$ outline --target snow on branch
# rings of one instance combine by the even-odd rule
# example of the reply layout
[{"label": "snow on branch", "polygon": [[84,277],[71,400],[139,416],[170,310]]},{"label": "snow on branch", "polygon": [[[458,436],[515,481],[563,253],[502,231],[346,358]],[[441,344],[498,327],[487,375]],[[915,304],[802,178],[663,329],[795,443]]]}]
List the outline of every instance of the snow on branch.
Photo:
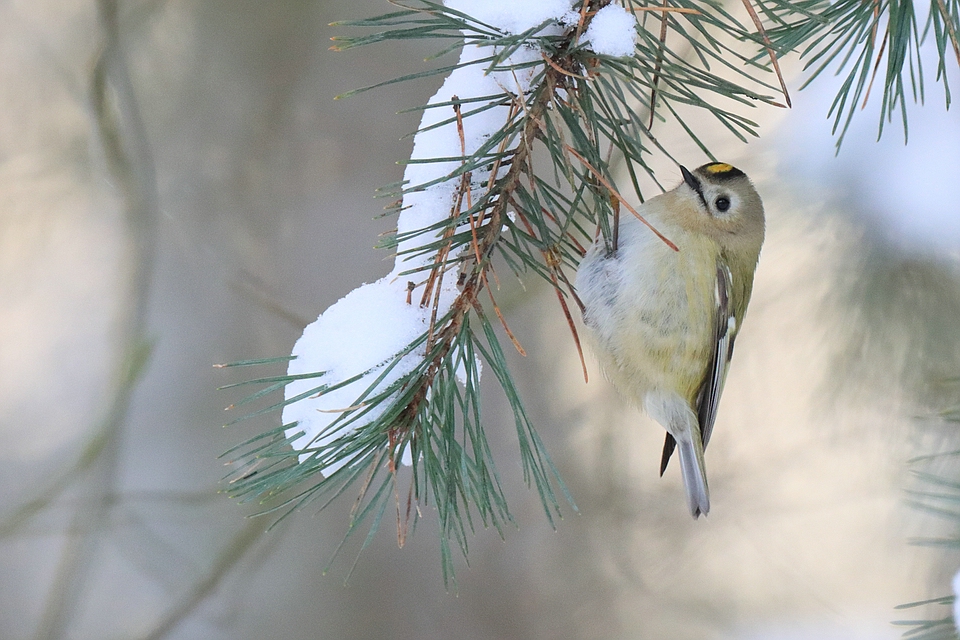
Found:
[{"label": "snow on branch", "polygon": [[[475,196],[508,172],[501,158],[514,153],[521,140],[517,135],[492,149],[488,142],[517,116],[515,103],[531,90],[531,81],[542,66],[541,51],[524,45],[497,63],[507,70],[488,72],[491,49],[477,45],[465,45],[456,68],[426,106],[404,178],[403,208],[397,224],[397,260],[391,273],[376,282],[359,287],[321,314],[317,321],[308,326],[296,344],[288,371],[291,376],[324,371],[320,381],[336,390],[315,393],[285,406],[282,417],[289,436],[304,432],[291,442],[304,460],[316,455],[324,457],[323,471],[330,474],[352,460],[329,454],[331,442],[379,420],[400,392],[395,390],[388,401],[370,402],[421,366],[437,337],[439,318],[445,318],[466,290],[458,281],[459,258],[470,249],[480,250],[479,241],[452,243],[452,238],[491,224],[487,209],[473,210]],[[543,24],[543,31],[555,34],[579,20],[567,1],[517,3],[459,0],[447,5],[507,33],[521,33]],[[286,385],[285,398],[290,400],[316,388],[315,379],[300,379]],[[468,162],[478,157],[486,162],[470,168]],[[404,449],[404,463],[411,463],[409,448]],[[474,113],[464,119],[464,104]]]},{"label": "snow on branch", "polygon": [[[396,234],[383,243],[397,252],[393,270],[378,281],[358,287],[322,313],[294,345],[285,375],[248,381],[266,386],[240,402],[253,401],[283,389],[285,399],[249,415],[282,410],[281,425],[238,446],[230,480],[232,496],[269,502],[268,509],[289,512],[315,499],[333,500],[351,486],[360,487],[348,532],[366,518],[373,536],[389,503],[396,504],[399,543],[424,505],[432,504],[438,521],[445,579],[451,577],[451,541],[466,555],[467,537],[477,523],[499,529],[511,519],[482,423],[479,381],[482,367],[497,380],[513,412],[524,480],[536,488],[549,522],[560,515],[558,491],[574,506],[524,409],[500,343],[503,334],[521,354],[525,353],[493,297],[499,281],[493,258],[517,275],[532,273],[551,285],[578,347],[572,309],[579,302],[565,271],[574,268],[598,232],[611,240],[620,206],[638,216],[627,200],[643,200],[637,175],[642,172],[657,183],[646,159],[653,152],[669,155],[637,112],[638,105],[653,105],[676,116],[675,105],[693,105],[707,111],[736,135],[754,134],[752,122],[702,98],[712,92],[734,105],[776,104],[774,97],[760,93],[767,85],[738,71],[755,89],[712,74],[706,61],[718,52],[706,47],[692,64],[649,28],[685,19],[697,28],[676,31],[690,42],[707,32],[703,24],[740,38],[740,25],[724,14],[703,14],[697,9],[601,0],[407,0],[400,11],[343,25],[381,30],[371,35],[336,39],[338,50],[393,39],[423,38],[462,46],[457,64],[410,76],[450,73],[425,107],[394,207],[398,214]],[[397,487],[400,465],[411,466],[409,490]],[[627,184],[618,186],[610,162],[618,162],[626,170]],[[683,128],[699,143],[691,126]]]}]

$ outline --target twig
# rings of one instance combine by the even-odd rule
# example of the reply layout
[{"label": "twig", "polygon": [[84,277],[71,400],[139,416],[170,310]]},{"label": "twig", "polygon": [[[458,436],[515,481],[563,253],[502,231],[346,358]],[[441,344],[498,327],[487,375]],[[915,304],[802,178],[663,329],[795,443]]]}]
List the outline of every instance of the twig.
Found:
[{"label": "twig", "polygon": [[411,480],[408,486],[408,492],[406,504],[406,511],[402,521],[401,518],[399,504],[399,495],[397,492],[397,521],[398,543],[398,548],[403,548],[409,527],[413,497],[414,482]]},{"label": "twig", "polygon": [[590,78],[585,76],[579,75],[566,70],[561,67],[555,62],[548,57],[545,53],[541,53],[541,56],[546,63],[555,70],[560,73],[574,78],[585,80],[589,80]]},{"label": "twig", "polygon": [[558,277],[562,280],[574,301],[576,302],[582,314],[585,310],[585,306],[579,297],[574,286],[567,277],[561,266],[558,266],[557,271]]},{"label": "twig", "polygon": [[[652,131],[655,115],[656,98],[661,71],[664,53],[665,43],[667,35],[668,17],[668,11],[663,11],[661,18],[661,26],[659,36],[659,42],[651,90],[650,105],[650,118],[647,129]],[[668,0],[664,0],[661,9],[666,9],[668,5]]]},{"label": "twig", "polygon": [[[437,274],[442,268],[446,261],[446,256],[451,243],[450,239],[455,231],[455,225],[450,225],[444,231],[442,239],[448,240],[446,244],[438,253],[434,260],[434,267],[432,268],[424,286],[424,292],[421,298],[420,306],[424,308],[431,297]],[[451,217],[456,216],[462,205],[463,192],[461,189],[457,195],[457,199],[455,203],[451,208]]]},{"label": "twig", "polygon": [[565,145],[566,149],[572,154],[593,173],[596,178],[606,187],[611,194],[615,195],[622,204],[641,222],[646,226],[660,239],[668,246],[675,251],[680,251],[677,246],[660,232],[630,205],[622,197],[609,181],[582,156],[568,145]]},{"label": "twig", "polygon": [[935,0],[939,11],[943,19],[957,59],[958,65],[960,65],[960,41],[943,0]]},{"label": "twig", "polygon": [[[58,638],[66,635],[82,594],[81,589],[93,569],[100,534],[110,517],[118,474],[120,439],[136,389],[149,359],[150,343],[146,334],[148,305],[156,250],[156,226],[159,215],[159,198],[151,149],[122,47],[118,0],[96,0],[96,13],[103,41],[99,56],[92,68],[91,82],[92,110],[105,162],[123,202],[126,228],[133,250],[124,312],[120,316],[118,334],[120,346],[111,396],[101,423],[92,433],[73,469],[62,477],[67,482],[73,473],[87,472],[84,504],[75,510],[61,547],[50,590],[45,597],[34,638]],[[48,489],[48,493],[26,503],[15,515],[27,515],[31,508],[41,508],[46,497],[53,498],[70,484],[55,481]]]},{"label": "twig", "polygon": [[[578,241],[576,237],[569,233],[565,234],[569,241],[574,245],[581,256],[585,255],[586,248]],[[546,208],[541,208],[541,212],[551,221],[559,227],[560,225],[555,216],[553,216]]]},{"label": "twig", "polygon": [[[548,264],[551,272],[551,279],[558,299],[572,335],[582,367],[585,383],[589,383],[588,372],[580,339],[573,319],[568,306],[561,291],[558,280],[557,273],[562,274],[562,270],[557,263],[555,256],[551,255],[551,260]],[[583,313],[584,308],[583,304],[576,295],[571,286],[571,292],[581,308],[581,313]],[[563,278],[569,285],[569,283],[564,275]]]},{"label": "twig", "polygon": [[505,215],[512,191],[516,188],[526,167],[526,158],[532,151],[532,141],[536,138],[537,123],[546,106],[553,83],[547,82],[540,86],[539,94],[534,98],[530,110],[525,104],[521,105],[525,113],[526,121],[519,144],[507,173],[501,181],[497,182],[492,174],[489,184],[492,191],[495,187],[500,193],[490,207],[487,221],[481,226],[478,241],[480,259],[474,266],[452,306],[450,319],[426,354],[436,351],[425,373],[417,382],[419,387],[397,420],[397,429],[409,429],[415,419],[421,404],[427,397],[427,392],[440,369],[444,357],[448,354],[470,308],[481,309],[476,296],[486,283],[485,272],[502,232],[502,220]]},{"label": "twig", "polygon": [[589,2],[584,0],[581,7],[576,31],[574,35],[574,42],[577,42],[584,31],[584,27],[586,24],[586,20],[588,12],[588,8]]},{"label": "twig", "polygon": [[691,8],[669,7],[664,4],[664,6],[658,7],[636,7],[628,10],[635,12],[665,12],[698,15],[702,15],[699,10]]},{"label": "twig", "polygon": [[883,57],[889,34],[889,30],[887,30],[882,41],[881,47],[876,60],[871,77],[871,79],[866,92],[861,106],[861,110],[865,109],[867,103],[880,65]]},{"label": "twig", "polygon": [[[379,467],[379,463],[382,459],[382,455],[377,458],[374,464],[370,464],[366,477],[361,486],[355,501],[350,511],[349,516],[352,527],[355,523],[358,514],[368,491]],[[389,436],[392,440],[394,434],[390,432]]]},{"label": "twig", "polygon": [[779,81],[788,108],[793,106],[782,74],[779,65],[776,53],[773,48],[772,44],[757,14],[751,4],[750,0],[741,0],[758,30],[764,42],[766,48]]},{"label": "twig", "polygon": [[[466,158],[465,136],[462,115],[458,96],[453,96],[454,105],[453,106],[457,121],[457,127],[461,150],[461,156]],[[471,243],[477,260],[479,263],[480,257],[476,228],[478,223],[476,222],[473,214],[468,216],[468,220],[471,232]],[[467,196],[467,211],[472,210],[472,202],[469,181],[466,177],[470,175],[469,171],[462,176],[461,180],[462,190],[464,182],[466,182]]]},{"label": "twig", "polygon": [[[541,250],[545,263],[550,271],[551,279],[560,304],[567,321],[582,364],[585,382],[589,380],[581,343],[573,319],[562,293],[558,280],[558,275],[565,283],[583,313],[585,307],[563,272],[554,250]],[[532,238],[538,237],[529,221],[522,213],[518,211],[518,216]]]},{"label": "twig", "polygon": [[344,413],[350,411],[354,411],[368,406],[369,403],[365,402],[362,402],[357,404],[343,408],[331,409],[315,409],[319,412],[324,413],[337,413],[335,414]]},{"label": "twig", "polygon": [[[488,282],[486,282],[485,286],[496,314],[500,321],[508,337],[511,341],[513,345],[520,355],[526,357],[527,354],[509,327],[504,316],[501,311],[493,295],[492,288],[490,287]],[[485,274],[483,279],[486,279]]]}]

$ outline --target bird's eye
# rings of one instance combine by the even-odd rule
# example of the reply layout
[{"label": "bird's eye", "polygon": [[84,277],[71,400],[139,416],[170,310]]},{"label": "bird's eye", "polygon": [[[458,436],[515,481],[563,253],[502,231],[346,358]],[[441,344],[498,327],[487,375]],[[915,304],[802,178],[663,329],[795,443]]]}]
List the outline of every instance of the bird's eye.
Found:
[{"label": "bird's eye", "polygon": [[731,203],[729,199],[724,196],[720,196],[715,201],[715,206],[718,211],[722,212],[726,212],[730,207]]}]

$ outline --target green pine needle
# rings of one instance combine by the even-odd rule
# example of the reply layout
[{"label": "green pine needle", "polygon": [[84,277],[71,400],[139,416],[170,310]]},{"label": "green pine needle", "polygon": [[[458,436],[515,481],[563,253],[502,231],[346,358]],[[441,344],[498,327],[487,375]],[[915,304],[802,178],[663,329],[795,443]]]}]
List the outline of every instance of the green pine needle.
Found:
[{"label": "green pine needle", "polygon": [[[466,560],[471,536],[481,527],[503,532],[513,522],[482,418],[479,359],[498,383],[511,410],[524,480],[537,491],[547,521],[554,527],[565,509],[577,509],[525,408],[509,368],[501,335],[522,351],[489,289],[498,271],[539,278],[558,291],[562,305],[573,298],[569,283],[585,249],[598,234],[611,244],[616,208],[629,201],[645,201],[644,183],[663,189],[652,168],[654,156],[673,157],[657,138],[659,122],[672,121],[712,160],[705,134],[718,126],[743,143],[760,135],[752,110],[787,103],[769,56],[799,52],[814,77],[829,68],[846,75],[830,112],[840,146],[854,115],[873,89],[881,97],[881,127],[897,113],[907,135],[907,99],[924,100],[924,80],[919,47],[925,37],[934,37],[940,57],[936,75],[950,101],[946,70],[957,47],[959,0],[934,0],[922,32],[911,0],[755,0],[751,5],[766,23],[762,34],[717,0],[671,0],[670,11],[639,11],[636,47],[633,57],[596,56],[581,39],[594,13],[610,0],[582,0],[574,5],[585,22],[544,33],[539,26],[521,34],[509,34],[435,1],[409,0],[402,11],[334,24],[370,32],[334,40],[337,51],[389,41],[429,40],[441,56],[465,45],[484,47],[483,59],[432,67],[343,94],[339,98],[480,64],[485,71],[535,72],[525,96],[505,90],[495,95],[442,101],[415,109],[441,109],[442,119],[410,135],[468,120],[495,108],[510,110],[508,121],[472,155],[406,160],[404,164],[455,163],[456,169],[426,184],[392,183],[377,194],[391,199],[384,216],[401,211],[404,197],[437,184],[449,184],[466,197],[448,219],[411,233],[384,233],[377,246],[393,251],[412,240],[416,246],[401,255],[430,256],[429,265],[403,274],[424,282],[456,277],[460,294],[450,310],[437,316],[430,329],[378,367],[336,384],[323,384],[324,372],[297,376],[276,374],[227,385],[223,389],[249,384],[259,388],[234,404],[257,406],[239,420],[275,413],[289,404],[365,379],[368,388],[309,446],[294,451],[296,425],[276,426],[230,450],[233,460],[226,491],[241,500],[256,500],[281,519],[310,504],[324,507],[348,492],[357,492],[344,543],[365,528],[358,554],[370,545],[392,504],[400,543],[428,515],[439,531],[443,579],[453,583],[456,551]],[[291,399],[268,400],[295,379],[316,377],[316,387]],[[921,507],[960,519],[954,508],[929,491],[913,496]],[[382,390],[379,385],[403,358],[422,352],[418,365]],[[509,55],[528,46],[543,52],[546,59],[514,64]],[[278,366],[291,358],[246,360],[222,367]],[[658,8],[661,4],[621,0],[628,10]],[[399,468],[405,453],[413,459],[412,469]],[[492,270],[494,257],[510,270]],[[476,173],[498,177],[482,184]],[[940,628],[937,623],[924,627],[924,634]],[[434,304],[430,295],[416,303]],[[326,434],[338,436],[320,445]]]}]

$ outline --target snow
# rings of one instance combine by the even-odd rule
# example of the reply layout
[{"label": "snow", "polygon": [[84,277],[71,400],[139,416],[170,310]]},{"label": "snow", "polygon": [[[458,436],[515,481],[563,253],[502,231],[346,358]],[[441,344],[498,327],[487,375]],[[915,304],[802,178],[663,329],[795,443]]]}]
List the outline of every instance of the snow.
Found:
[{"label": "snow", "polygon": [[632,56],[634,53],[637,22],[633,14],[620,5],[611,4],[599,10],[590,23],[584,36],[584,41],[588,41],[592,50],[597,54],[618,57]]},{"label": "snow", "polygon": [[445,6],[473,17],[481,22],[511,34],[520,34],[546,22],[551,21],[566,26],[575,25],[579,19],[578,13],[572,10],[572,0],[446,0]]},{"label": "snow", "polygon": [[[284,398],[289,399],[310,391],[322,384],[331,385],[365,372],[371,371],[358,380],[320,396],[315,395],[286,406],[281,417],[285,425],[297,421],[297,426],[286,431],[288,437],[303,429],[304,435],[293,442],[294,449],[325,446],[336,437],[339,430],[326,431],[345,409],[357,405],[358,400],[394,356],[427,330],[430,320],[430,308],[406,303],[405,295],[398,295],[398,288],[388,277],[359,287],[330,307],[314,322],[307,326],[291,352],[298,357],[291,361],[287,371],[290,376],[325,371],[321,378],[313,377],[293,381],[286,386]],[[415,369],[425,354],[425,344],[401,358],[379,384],[378,389],[384,389]],[[380,416],[389,403],[381,403],[357,421],[361,424],[369,424]],[[327,471],[332,472],[342,465],[328,465]],[[312,454],[308,452],[301,455],[301,462]]]},{"label": "snow", "polygon": [[[442,222],[449,217],[460,181],[451,180],[405,195],[404,202],[405,208],[398,221],[398,235],[401,239],[398,248],[399,259],[394,269],[395,274],[433,264],[434,254],[411,255],[407,252],[440,238],[442,231],[429,231],[409,237],[407,236]],[[500,106],[463,118],[464,144],[462,149],[458,129],[455,122],[419,133],[415,138],[411,159],[424,159],[438,157],[459,157],[473,154],[505,123],[510,107]],[[499,94],[505,90],[526,91],[534,68],[515,74],[504,72],[486,74],[482,63],[457,69],[430,100],[428,105],[451,101],[454,95],[461,99]],[[410,185],[424,184],[449,174],[459,167],[459,161],[440,163],[408,164],[403,179]],[[454,116],[452,107],[427,108],[421,121],[422,130]],[[461,55],[461,63],[489,57],[492,49],[467,45]],[[540,54],[529,49],[521,49],[509,58],[514,64],[538,59]],[[478,169],[472,172],[472,188],[479,189],[489,178],[489,171]],[[478,103],[470,103],[460,108],[464,113],[478,108]]]},{"label": "snow", "polygon": [[[436,253],[418,253],[416,249],[441,239],[443,223],[450,217],[458,195],[459,180],[450,180],[405,194],[404,207],[398,221],[398,256],[391,273],[376,282],[360,286],[323,312],[315,322],[309,325],[294,346],[288,375],[324,374],[290,382],[284,390],[287,401],[324,385],[328,387],[359,375],[358,380],[332,391],[308,396],[286,405],[281,416],[288,438],[303,430],[304,434],[292,442],[302,462],[316,455],[323,461],[330,453],[313,451],[376,421],[391,404],[383,401],[372,407],[362,403],[361,397],[413,341],[428,332],[432,307],[419,305],[429,271],[417,271],[435,263]],[[558,33],[579,20],[571,8],[572,0],[447,0],[447,5],[507,33],[521,33],[542,24],[544,33]],[[463,118],[463,143],[455,121],[415,135],[412,159],[470,156],[504,125],[509,112],[508,106],[500,106]],[[505,91],[525,95],[537,67],[511,72],[485,73],[485,63],[456,68],[428,104],[500,94]],[[459,161],[407,165],[404,176],[408,186],[426,185],[457,170]],[[379,393],[418,367],[425,357],[425,343],[400,358],[371,393]],[[459,293],[456,273],[445,273],[439,288],[438,319],[451,309]],[[452,106],[425,109],[420,130],[455,116]],[[494,49],[468,44],[461,50],[461,64],[486,58],[495,53]],[[522,46],[507,59],[512,64],[540,60],[540,50]],[[478,194],[490,177],[488,169],[473,170],[471,188]],[[331,426],[347,410],[350,416],[362,415],[346,425]],[[328,475],[350,461],[325,464],[323,470]],[[461,110],[468,113],[484,103],[465,104]],[[456,375],[463,382],[466,373],[461,363]],[[405,450],[402,462],[410,464],[409,449]]]}]

